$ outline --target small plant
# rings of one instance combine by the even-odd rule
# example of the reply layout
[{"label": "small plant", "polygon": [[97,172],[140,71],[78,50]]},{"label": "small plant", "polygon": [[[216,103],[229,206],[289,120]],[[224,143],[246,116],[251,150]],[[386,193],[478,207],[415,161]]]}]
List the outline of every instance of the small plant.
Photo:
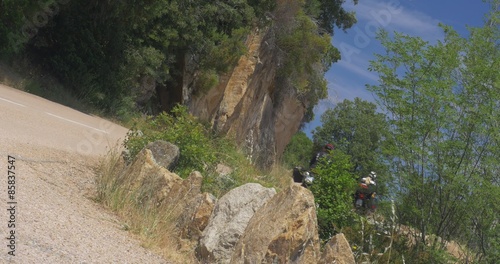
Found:
[{"label": "small plant", "polygon": [[132,159],[149,143],[158,140],[164,140],[172,143],[178,146],[180,150],[180,154],[179,161],[174,171],[182,177],[187,177],[193,171],[203,171],[208,167],[213,166],[216,160],[215,153],[216,152],[208,133],[207,129],[193,116],[189,114],[186,107],[178,105],[172,110],[172,114],[162,113],[155,117],[149,117],[144,121],[140,121],[130,130],[124,143],[125,148],[130,152],[128,159]]}]

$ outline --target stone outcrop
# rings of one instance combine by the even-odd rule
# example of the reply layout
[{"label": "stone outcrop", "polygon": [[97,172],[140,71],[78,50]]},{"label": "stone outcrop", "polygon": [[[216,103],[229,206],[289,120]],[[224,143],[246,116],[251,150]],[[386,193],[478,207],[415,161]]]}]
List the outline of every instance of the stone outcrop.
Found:
[{"label": "stone outcrop", "polygon": [[[162,160],[162,157],[155,158],[152,151],[147,148],[145,148],[138,153],[134,161],[130,164],[125,172],[121,177],[124,184],[128,186],[130,192],[134,192],[137,200],[146,205],[153,205],[157,206],[164,202],[165,199],[172,189],[176,186],[182,185],[183,180],[178,175],[171,172],[163,166],[158,164],[156,160]],[[164,165],[169,166],[166,162]]]},{"label": "stone outcrop", "polygon": [[348,242],[343,234],[338,234],[333,237],[330,240],[324,247],[320,261],[317,263],[322,264],[328,264],[332,263],[343,264],[355,264],[354,256],[350,246]]},{"label": "stone outcrop", "polygon": [[180,237],[183,239],[187,239],[195,241],[198,241],[207,225],[211,216],[217,200],[214,196],[208,193],[203,193],[198,195],[189,203],[184,207],[182,212],[177,223],[178,228],[180,231]]},{"label": "stone outcrop", "polygon": [[246,55],[242,56],[234,70],[227,75],[220,78],[219,85],[213,88],[203,95],[190,98],[188,105],[191,113],[203,120],[211,122],[215,131],[234,137],[239,145],[245,149],[248,155],[254,163],[262,168],[270,168],[281,155],[294,133],[298,130],[306,111],[304,104],[299,101],[293,89],[288,89],[277,83],[277,70],[280,64],[279,52],[274,42],[274,34],[268,30],[264,32],[256,30],[248,37],[247,42],[248,51]]},{"label": "stone outcrop", "polygon": [[175,145],[162,140],[158,140],[150,143],[145,147],[151,151],[153,157],[157,164],[171,171],[176,164],[180,154],[179,148]]},{"label": "stone outcrop", "polygon": [[277,193],[274,189],[262,187],[261,184],[249,183],[232,190],[219,199],[207,226],[204,231],[200,241],[198,256],[203,263],[229,263],[235,245],[245,230],[249,221],[257,210],[267,201]]},{"label": "stone outcrop", "polygon": [[149,144],[138,154],[133,162],[122,176],[125,184],[129,185],[128,189],[146,206],[166,206],[171,210],[171,214],[178,219],[177,224],[177,228],[180,238],[193,239],[198,239],[208,223],[208,220],[212,213],[216,199],[213,195],[201,192],[201,186],[203,178],[200,172],[194,171],[184,180],[174,173],[165,168],[171,168],[178,159],[179,151],[178,147],[170,143],[163,141],[156,141]]},{"label": "stone outcrop", "polygon": [[166,169],[176,160],[175,155],[171,156],[164,154],[171,146],[162,142],[156,142],[143,149],[129,166],[120,179],[136,199],[145,206],[155,206],[169,210],[169,216],[176,223],[170,235],[177,240],[176,249],[192,256],[194,251],[200,263],[345,263],[354,263],[354,258],[348,243],[342,235],[336,235],[326,246],[324,252],[320,254],[315,202],[312,193],[307,189],[295,184],[277,194],[273,188],[267,188],[255,183],[249,183],[231,190],[218,201],[212,194],[200,192],[203,176],[198,172],[192,172],[187,179],[183,179]]},{"label": "stone outcrop", "polygon": [[314,264],[318,263],[320,252],[315,205],[313,195],[308,189],[292,184],[289,188],[281,192],[276,195],[257,211],[250,221],[243,235],[239,240],[235,248],[234,253],[231,259],[231,263],[309,263]]}]

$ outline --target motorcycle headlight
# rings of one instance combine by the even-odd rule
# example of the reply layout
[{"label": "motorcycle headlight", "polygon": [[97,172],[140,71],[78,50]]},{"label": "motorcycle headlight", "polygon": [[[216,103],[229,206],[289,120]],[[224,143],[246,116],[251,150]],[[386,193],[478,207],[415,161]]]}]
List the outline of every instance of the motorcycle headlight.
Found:
[{"label": "motorcycle headlight", "polygon": [[314,178],[309,176],[305,178],[305,182],[308,184],[312,184],[312,183],[314,179]]}]

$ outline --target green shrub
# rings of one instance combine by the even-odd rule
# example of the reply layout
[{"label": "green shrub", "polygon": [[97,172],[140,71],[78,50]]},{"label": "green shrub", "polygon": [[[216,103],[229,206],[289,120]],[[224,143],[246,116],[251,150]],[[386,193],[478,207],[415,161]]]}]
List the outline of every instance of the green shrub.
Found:
[{"label": "green shrub", "polygon": [[219,81],[218,78],[219,78],[216,72],[212,70],[207,70],[209,71],[202,71],[197,78],[194,88],[194,94],[197,95],[204,95],[211,89],[217,85]]},{"label": "green shrub", "polygon": [[311,139],[309,139],[305,133],[299,130],[292,138],[289,144],[287,145],[283,154],[283,165],[290,169],[299,166],[306,168],[309,166],[309,163],[313,154],[313,143]]},{"label": "green shrub", "polygon": [[314,169],[315,179],[311,189],[314,195],[317,206],[317,213],[319,234],[321,239],[328,239],[340,231],[343,227],[347,226],[353,221],[355,214],[352,209],[353,207],[353,194],[355,190],[356,182],[355,176],[351,173],[352,167],[349,156],[337,150],[336,150],[328,156],[322,159]]},{"label": "green shrub", "polygon": [[124,143],[125,148],[129,151],[129,159],[131,159],[149,143],[158,140],[164,140],[172,143],[179,147],[180,151],[179,161],[174,171],[182,177],[187,177],[193,170],[204,171],[207,166],[211,166],[216,162],[215,150],[211,142],[208,132],[204,126],[197,121],[195,117],[188,113],[187,108],[183,106],[177,106],[172,110],[172,114],[162,113],[155,117],[149,117],[144,121],[136,123],[127,135],[127,138]]}]

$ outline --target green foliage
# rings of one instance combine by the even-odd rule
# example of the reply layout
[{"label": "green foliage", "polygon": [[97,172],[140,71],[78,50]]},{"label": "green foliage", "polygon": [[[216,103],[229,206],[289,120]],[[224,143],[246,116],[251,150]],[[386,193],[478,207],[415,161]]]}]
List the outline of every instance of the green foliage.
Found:
[{"label": "green foliage", "polygon": [[[345,30],[351,27],[357,22],[354,12],[347,12],[342,6],[345,2],[345,0],[337,0],[333,1],[329,0],[309,0],[311,1],[306,1],[308,9],[315,18],[319,20],[319,24],[321,28],[330,34],[334,34],[334,28],[335,26],[343,30]],[[355,4],[358,4],[358,0],[351,1]]]},{"label": "green foliage", "polygon": [[[227,166],[232,169],[230,173],[226,175],[220,175],[214,168],[206,170],[203,180],[202,191],[211,193],[217,197],[220,197],[232,189],[251,181],[258,181],[251,176],[259,174],[259,173],[251,164],[244,154],[240,151],[233,141],[223,137],[217,137],[215,138],[211,138],[212,145],[215,146],[215,150],[214,154],[218,163]],[[261,183],[265,185],[262,181]]]},{"label": "green foliage", "polygon": [[200,72],[199,76],[198,76],[195,84],[194,85],[194,92],[193,92],[195,95],[206,94],[210,89],[214,87],[218,84],[219,80],[217,73],[214,71],[202,71],[204,72]]},{"label": "green foliage", "polygon": [[357,181],[355,176],[351,173],[352,167],[349,156],[335,149],[330,155],[320,160],[314,171],[315,179],[311,189],[314,195],[317,206],[317,210],[318,226],[320,238],[326,240],[340,231],[345,227],[350,225],[355,216],[353,209],[353,200],[352,196],[355,190]]},{"label": "green foliage", "polygon": [[433,247],[431,242],[427,245],[417,245],[414,241],[419,238],[412,235],[414,232],[408,229],[408,227],[398,225],[396,217],[395,207],[392,202],[381,202],[377,208],[377,214],[366,217],[361,216],[356,219],[347,227],[342,230],[344,234],[352,247],[356,263],[396,263],[400,264],[409,263],[458,263],[457,259],[444,249]]},{"label": "green foliage", "polygon": [[[169,90],[178,89],[186,71],[226,72],[245,51],[244,40],[255,18],[254,9],[244,0],[220,1],[198,1],[157,1],[136,3],[132,9],[129,2],[104,2],[100,1],[72,2],[57,6],[62,10],[56,14],[50,22],[40,27],[30,40],[22,43],[21,48],[27,45],[28,49],[39,57],[49,69],[56,76],[80,98],[102,109],[113,113],[118,100],[123,106],[140,93],[142,77],[147,77],[158,83],[157,87],[165,87]],[[189,59],[189,68],[185,62]],[[17,25],[17,30],[23,25]],[[9,1],[1,4],[7,5]]]},{"label": "green foliage", "polygon": [[[290,177],[283,172],[278,175],[272,175],[256,176],[264,174],[254,167],[244,154],[231,139],[224,137],[217,137],[213,135],[194,117],[188,113],[186,107],[177,105],[170,114],[162,113],[155,117],[149,117],[144,120],[139,119],[129,132],[124,144],[128,152],[127,160],[131,161],[148,143],[158,140],[165,140],[178,146],[180,150],[179,159],[173,171],[185,179],[194,170],[201,172],[203,176],[202,190],[213,194],[218,198],[232,189],[248,182],[256,182],[265,186],[278,188],[289,187]],[[215,169],[220,163],[232,169],[228,174],[221,174]]]},{"label": "green foliage", "polygon": [[340,57],[339,52],[331,44],[331,36],[319,34],[317,25],[304,12],[299,12],[294,18],[295,22],[290,31],[283,31],[278,33],[277,44],[285,54],[286,59],[278,74],[287,78],[292,85],[297,91],[300,98],[306,98],[310,106],[315,106],[320,99],[326,98],[327,94],[327,84],[323,76],[333,62],[337,61]]},{"label": "green foliage", "polygon": [[274,0],[247,0],[248,4],[253,7],[256,16],[259,21],[263,22],[266,18],[266,13],[268,13],[268,14],[274,10],[276,5],[276,1]]},{"label": "green foliage", "polygon": [[36,33],[36,28],[31,20],[33,19],[36,12],[43,11],[39,5],[35,1],[25,0],[4,0],[0,2],[0,57],[8,57],[19,53],[23,50],[25,45],[29,40],[32,35]]},{"label": "green foliage", "polygon": [[[202,189],[219,197],[234,188],[248,182],[257,182],[265,186],[281,186],[280,179],[272,177],[255,177],[263,173],[256,169],[234,143],[229,138],[213,136],[207,128],[188,112],[186,107],[178,105],[169,114],[164,112],[155,117],[149,117],[144,120],[138,120],[128,133],[124,145],[128,153],[127,160],[131,160],[149,143],[158,140],[165,140],[179,147],[180,153],[179,159],[173,171],[185,179],[193,171],[199,171],[204,175]],[[217,164],[223,164],[232,169],[228,175],[220,175],[216,170]],[[286,177],[286,187],[289,183],[289,177]]]},{"label": "green foliage", "polygon": [[[354,219],[349,226],[343,229],[343,233],[350,244],[352,248],[356,262],[357,263],[403,263],[393,239],[391,240],[391,230],[390,225],[386,225],[382,226],[373,224],[375,221],[369,221],[364,217],[358,216],[360,217]],[[402,251],[402,253],[406,253],[406,251]]]},{"label": "green foliage", "polygon": [[298,131],[292,138],[290,142],[285,149],[283,156],[283,163],[286,167],[291,168],[298,166],[303,166],[301,167],[307,168],[310,160],[313,155],[313,144],[311,140],[307,136],[303,131]]},{"label": "green foliage", "polygon": [[[271,26],[275,6],[281,3],[271,0],[260,1],[248,0],[185,1],[181,0],[170,1],[164,0],[132,3],[125,1],[111,1],[63,2],[51,1],[41,4],[25,0],[15,1],[1,1],[0,6],[0,55],[12,55],[23,52],[39,61],[79,98],[99,109],[122,116],[130,116],[135,107],[130,107],[130,101],[139,98],[140,107],[147,105],[159,105],[145,100],[158,100],[161,104],[159,108],[165,110],[181,100],[164,94],[179,94],[186,76],[194,76],[197,90],[202,92],[211,88],[214,75],[227,72],[245,52],[245,39],[253,28]],[[330,65],[339,58],[339,52],[331,46],[332,27],[328,35],[315,24],[318,19],[345,29],[355,21],[341,7],[344,1],[304,1],[299,0],[279,8],[286,13],[293,13],[292,20],[283,20],[289,30],[284,31],[278,30],[278,45],[284,55],[280,78],[288,80],[286,87],[293,86],[308,109],[307,118],[312,118],[312,109],[318,101],[326,96],[326,82],[322,76]],[[143,77],[155,81],[157,96],[143,98],[141,91]],[[310,2],[315,2],[316,8],[304,7]],[[43,18],[43,23],[32,22],[37,18]],[[298,12],[293,8],[300,6]]]},{"label": "green foliage", "polygon": [[299,92],[303,92],[308,87],[309,75],[314,74],[314,64],[320,62],[323,57],[323,55],[327,53],[328,49],[332,47],[330,43],[331,37],[318,34],[316,24],[308,16],[301,12],[299,12],[295,17],[295,24],[291,31],[292,32],[284,32],[278,36],[278,46],[288,55],[286,64],[282,69],[282,74],[292,77],[292,82],[296,85]]},{"label": "green foliage", "polygon": [[244,42],[245,37],[249,34],[249,30],[246,28],[240,28],[232,31],[230,35],[222,34],[216,37],[216,39],[211,47],[205,47],[205,51],[207,57],[200,62],[200,67],[203,69],[213,70],[219,73],[227,72],[229,69],[229,67],[235,65],[246,49]]},{"label": "green foliage", "polygon": [[136,124],[129,132],[124,143],[125,148],[129,151],[130,158],[132,158],[150,142],[157,140],[164,140],[172,143],[178,146],[180,150],[180,155],[178,163],[175,170],[181,177],[187,177],[193,170],[204,171],[205,167],[212,165],[216,160],[214,154],[215,150],[205,128],[193,116],[188,113],[186,108],[181,106],[176,106],[172,111],[172,115],[163,113],[155,117],[148,118],[145,122]]},{"label": "green foliage", "polygon": [[[61,82],[83,101],[100,109],[111,111],[112,104],[129,95],[119,70],[124,61],[123,51],[125,47],[123,37],[125,30],[120,16],[124,15],[116,9],[116,4],[108,2],[97,5],[95,3],[72,2],[59,6],[61,10],[45,27],[39,28],[38,34],[34,36],[28,44],[28,49],[38,57]],[[89,15],[93,15],[93,19],[89,19]]]},{"label": "green foliage", "polygon": [[322,114],[321,118],[322,126],[315,129],[313,133],[314,142],[316,147],[321,147],[328,143],[333,143],[336,147],[350,156],[354,172],[358,177],[365,176],[371,171],[376,171],[379,176],[384,176],[385,168],[384,169],[383,143],[387,137],[388,127],[383,114],[377,113],[376,104],[356,98],[354,101],[346,100],[338,104],[333,109],[329,109]]},{"label": "green foliage", "polygon": [[[492,228],[484,226],[499,220],[488,208],[499,203],[498,196],[500,189],[498,183],[499,131],[497,110],[500,97],[498,86],[500,78],[500,56],[498,23],[480,28],[470,28],[470,36],[464,39],[449,27],[444,27],[445,40],[432,45],[419,38],[397,33],[391,38],[388,33],[382,32],[379,37],[387,52],[377,55],[377,59],[371,63],[370,69],[379,73],[380,84],[367,87],[377,95],[390,123],[390,133],[393,144],[390,155],[390,169],[394,176],[395,198],[400,209],[399,218],[403,223],[419,229],[421,239],[416,240],[421,253],[418,257],[436,259],[433,253],[441,250],[443,245],[434,244],[430,246],[426,243],[428,233],[447,239],[453,239],[465,243],[480,254],[489,255],[496,238],[491,234]],[[481,202],[489,199],[490,205]]]}]

